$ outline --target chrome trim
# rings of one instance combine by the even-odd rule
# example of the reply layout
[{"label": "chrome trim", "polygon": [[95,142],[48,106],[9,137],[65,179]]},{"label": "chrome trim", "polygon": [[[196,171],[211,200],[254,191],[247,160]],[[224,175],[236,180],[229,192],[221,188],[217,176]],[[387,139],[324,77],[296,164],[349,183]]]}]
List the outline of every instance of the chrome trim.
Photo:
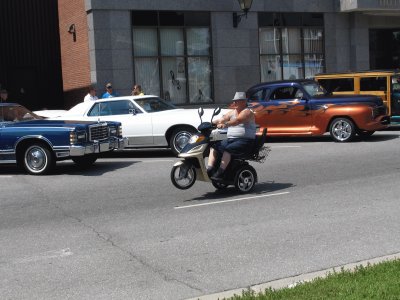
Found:
[{"label": "chrome trim", "polygon": [[65,151],[61,152],[56,152],[56,157],[58,158],[67,157],[71,154],[70,153],[69,151]]},{"label": "chrome trim", "polygon": [[[110,133],[108,124],[105,122],[101,123],[98,123],[90,125],[89,126],[89,135],[88,140],[92,142],[98,140],[104,140],[109,138],[110,137]],[[100,136],[98,136],[92,137],[93,133],[92,130],[99,130],[99,133],[95,133]]]},{"label": "chrome trim", "polygon": [[36,138],[34,139],[39,139],[44,141],[52,148],[53,148],[53,144],[48,139],[43,136],[39,135],[27,135],[22,137],[18,140],[16,142],[14,145],[14,149],[16,149],[19,143],[24,140],[29,139]]},{"label": "chrome trim", "polygon": [[16,163],[16,160],[0,160],[0,164],[7,164]]},{"label": "chrome trim", "polygon": [[0,150],[0,155],[12,155],[16,153],[15,150],[16,149],[11,149],[13,150]]},{"label": "chrome trim", "polygon": [[70,156],[82,156],[86,154],[100,153],[105,152],[112,150],[120,150],[124,149],[127,144],[127,138],[110,138],[110,140],[105,142],[97,141],[90,145],[84,146],[71,145],[69,150],[70,154]]}]

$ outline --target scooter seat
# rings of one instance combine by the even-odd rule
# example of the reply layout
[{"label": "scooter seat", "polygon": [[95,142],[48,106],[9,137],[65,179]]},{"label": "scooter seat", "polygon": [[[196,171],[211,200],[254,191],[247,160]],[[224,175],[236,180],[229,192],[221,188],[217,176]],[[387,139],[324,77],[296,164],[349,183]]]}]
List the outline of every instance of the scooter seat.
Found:
[{"label": "scooter seat", "polygon": [[263,146],[266,140],[267,128],[264,128],[262,134],[255,137],[254,144],[251,151],[248,153],[244,155],[238,156],[233,156],[233,159],[242,160],[257,160],[258,155],[260,150]]}]

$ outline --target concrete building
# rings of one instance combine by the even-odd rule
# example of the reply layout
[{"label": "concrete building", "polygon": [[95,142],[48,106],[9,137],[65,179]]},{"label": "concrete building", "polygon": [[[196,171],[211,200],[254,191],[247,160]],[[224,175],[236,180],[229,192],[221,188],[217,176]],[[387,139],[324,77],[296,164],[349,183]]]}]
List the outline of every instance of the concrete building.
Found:
[{"label": "concrete building", "polygon": [[237,0],[146,0],[58,0],[63,82],[65,95],[65,106],[70,106],[82,100],[89,85],[95,85],[101,95],[107,82],[111,82],[119,95],[130,95],[133,83],[141,84],[146,94],[156,94],[181,106],[214,103],[226,103],[233,96],[235,91],[242,91],[259,82],[281,79],[313,77],[314,73],[400,67],[400,0],[254,0],[246,16],[242,16],[236,28],[233,21],[233,13],[242,13]]}]

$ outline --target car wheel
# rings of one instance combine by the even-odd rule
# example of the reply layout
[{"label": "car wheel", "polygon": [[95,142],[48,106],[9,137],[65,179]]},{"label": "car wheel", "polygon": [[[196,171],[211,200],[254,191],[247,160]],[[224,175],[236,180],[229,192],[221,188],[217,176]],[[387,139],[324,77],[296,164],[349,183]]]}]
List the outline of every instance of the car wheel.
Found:
[{"label": "car wheel", "polygon": [[170,140],[170,147],[174,155],[178,155],[180,152],[186,145],[190,139],[193,134],[196,133],[196,130],[187,126],[182,126],[184,127],[179,127],[175,129],[172,133]]},{"label": "car wheel", "polygon": [[48,174],[52,170],[55,165],[55,159],[53,154],[45,144],[41,143],[36,143],[28,146],[24,152],[22,164],[27,172],[34,175],[41,175]]},{"label": "car wheel", "polygon": [[337,118],[332,121],[332,122],[330,126],[330,134],[332,139],[336,142],[346,142],[351,141],[354,137],[356,132],[355,131],[355,126],[353,122],[350,119],[346,118]]},{"label": "car wheel", "polygon": [[72,160],[79,168],[87,168],[93,165],[97,159],[97,156],[95,155],[85,155],[87,156],[73,157]]},{"label": "car wheel", "polygon": [[255,170],[252,166],[248,165],[239,169],[236,174],[234,182],[235,184],[235,188],[241,193],[246,193],[252,191],[257,181],[257,174]]}]

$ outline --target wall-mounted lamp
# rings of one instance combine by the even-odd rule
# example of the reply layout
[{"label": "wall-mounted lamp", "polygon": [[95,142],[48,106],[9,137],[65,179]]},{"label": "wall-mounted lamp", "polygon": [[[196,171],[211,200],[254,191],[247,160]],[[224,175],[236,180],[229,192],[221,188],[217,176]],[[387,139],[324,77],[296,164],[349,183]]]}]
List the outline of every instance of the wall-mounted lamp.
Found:
[{"label": "wall-mounted lamp", "polygon": [[238,0],[241,10],[245,13],[239,14],[237,13],[233,13],[233,27],[236,28],[240,22],[243,16],[245,16],[247,19],[247,14],[250,8],[251,8],[252,2],[254,0]]},{"label": "wall-mounted lamp", "polygon": [[76,31],[75,24],[71,24],[69,27],[68,32],[69,33],[73,35],[73,41],[76,42]]}]

